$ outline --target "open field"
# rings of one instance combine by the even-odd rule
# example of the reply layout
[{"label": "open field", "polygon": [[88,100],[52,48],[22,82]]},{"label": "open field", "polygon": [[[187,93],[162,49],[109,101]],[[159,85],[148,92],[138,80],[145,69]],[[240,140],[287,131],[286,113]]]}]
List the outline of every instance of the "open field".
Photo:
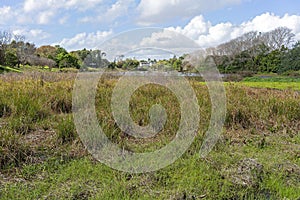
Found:
[{"label": "open field", "polygon": [[[198,98],[201,119],[196,139],[186,153],[172,165],[158,171],[144,174],[132,174],[116,171],[94,160],[81,143],[74,126],[72,116],[72,92],[75,74],[69,73],[27,73],[0,75],[0,199],[300,199],[300,87],[300,82],[254,82],[226,83],[227,103],[227,115],[222,138],[205,159],[199,158],[199,151],[209,123],[211,106],[206,86],[193,80],[189,80]],[[105,77],[99,81],[96,99],[96,108],[99,122],[109,139],[123,148],[137,152],[148,152],[162,148],[174,138],[180,121],[179,105],[174,94],[162,87],[154,85],[144,86],[133,94],[130,104],[131,114],[134,121],[144,127],[149,122],[148,113],[150,106],[158,103],[164,106],[168,115],[168,119],[162,131],[155,137],[147,140],[135,139],[122,132],[115,124],[110,107],[110,98],[117,79],[110,77]]]},{"label": "open field", "polygon": [[300,78],[282,77],[268,77],[268,76],[263,78],[257,77],[252,77],[246,78],[241,82],[237,84],[248,86],[250,87],[261,88],[270,88],[283,90],[288,89],[296,90],[300,91]]}]

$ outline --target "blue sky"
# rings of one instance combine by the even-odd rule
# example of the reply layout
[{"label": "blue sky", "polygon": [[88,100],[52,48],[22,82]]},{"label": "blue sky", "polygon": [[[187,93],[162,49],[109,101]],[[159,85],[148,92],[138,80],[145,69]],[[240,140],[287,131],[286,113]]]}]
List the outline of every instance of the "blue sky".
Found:
[{"label": "blue sky", "polygon": [[17,34],[25,35],[28,41],[34,42],[38,46],[49,44],[59,44],[69,50],[80,49],[84,47],[89,48],[95,48],[100,43],[118,33],[136,28],[149,27],[159,27],[178,32],[194,40],[202,47],[208,47],[217,45],[239,36],[244,33],[251,31],[259,31],[263,32],[272,30],[280,26],[286,26],[292,30],[296,36],[296,39],[300,40],[300,1],[294,0],[182,0],[70,0],[0,0],[0,30],[9,30]]}]

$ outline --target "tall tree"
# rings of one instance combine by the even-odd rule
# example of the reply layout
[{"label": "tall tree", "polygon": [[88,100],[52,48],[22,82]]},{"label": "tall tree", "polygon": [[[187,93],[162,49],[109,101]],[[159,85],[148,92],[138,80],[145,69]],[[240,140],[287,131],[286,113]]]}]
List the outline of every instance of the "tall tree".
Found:
[{"label": "tall tree", "polygon": [[279,72],[283,72],[292,70],[295,71],[299,71],[300,69],[300,41],[298,41],[293,47],[292,49],[291,49],[283,56],[279,71]]},{"label": "tall tree", "polygon": [[44,45],[46,46],[42,46],[36,49],[35,54],[41,57],[52,59],[54,60],[57,54],[57,48],[54,47],[49,45]]},{"label": "tall tree", "polygon": [[8,46],[12,40],[13,36],[11,32],[5,31],[0,31],[0,64],[5,64],[5,53]]}]

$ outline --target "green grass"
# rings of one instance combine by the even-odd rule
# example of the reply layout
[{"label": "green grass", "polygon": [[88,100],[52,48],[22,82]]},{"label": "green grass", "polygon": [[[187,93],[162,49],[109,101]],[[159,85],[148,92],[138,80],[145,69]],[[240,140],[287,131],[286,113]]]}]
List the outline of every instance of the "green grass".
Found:
[{"label": "green grass", "polygon": [[13,68],[6,66],[0,66],[0,73],[5,72],[14,72],[21,73],[21,70]]},{"label": "green grass", "polygon": [[240,82],[235,84],[245,86],[249,87],[260,88],[264,88],[277,89],[283,90],[287,90],[285,89],[292,90],[296,90],[300,91],[300,82]]},{"label": "green grass", "polygon": [[289,89],[296,90],[300,90],[300,78],[292,77],[283,77],[271,75],[267,75],[265,76],[269,78],[262,78],[258,76],[245,78],[242,82],[236,84],[247,86],[249,87],[262,88],[267,88],[284,90]]},{"label": "green grass", "polygon": [[[299,127],[300,115],[300,99],[297,91],[299,86],[293,87],[297,82],[284,83],[276,82],[274,87],[281,90],[265,89],[266,85],[273,82],[252,82],[226,83],[227,103],[227,116],[222,137],[211,153],[205,159],[199,158],[198,154],[209,123],[211,104],[206,86],[193,80],[190,82],[194,89],[198,99],[201,118],[199,131],[193,143],[186,153],[172,165],[158,171],[144,174],[130,174],[114,170],[94,160],[81,143],[74,129],[72,118],[72,91],[75,74],[55,73],[43,74],[9,74],[0,77],[0,199],[285,199],[299,199],[300,161],[299,155],[300,137]],[[146,140],[136,139],[125,134],[116,126],[111,111],[110,100],[112,92],[117,80],[107,76],[99,81],[96,99],[96,109],[99,123],[110,140],[125,149],[137,152],[148,152],[162,148],[174,138],[181,117],[178,103],[173,93],[161,86],[149,85],[139,88],[132,97],[130,103],[130,110],[133,120],[143,126],[149,123],[148,113],[151,106],[158,103],[164,106],[168,115],[168,119],[163,130],[156,137]]]},{"label": "green grass", "polygon": [[264,76],[267,78],[263,78],[259,76],[254,76],[256,77],[248,77],[244,79],[243,78],[243,82],[273,82],[278,83],[279,81],[279,83],[283,82],[284,83],[288,83],[293,82],[300,83],[300,78],[286,77],[280,77],[276,76],[278,77],[270,76]]}]

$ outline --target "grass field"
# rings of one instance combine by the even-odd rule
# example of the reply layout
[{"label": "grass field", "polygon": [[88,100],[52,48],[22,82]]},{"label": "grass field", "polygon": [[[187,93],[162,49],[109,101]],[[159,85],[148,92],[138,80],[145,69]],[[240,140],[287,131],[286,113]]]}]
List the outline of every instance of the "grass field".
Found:
[{"label": "grass field", "polygon": [[[198,154],[209,123],[211,104],[206,86],[193,80],[189,81],[197,95],[201,118],[196,139],[186,153],[172,165],[158,171],[144,174],[131,174],[114,170],[96,161],[88,153],[77,135],[72,118],[72,92],[75,74],[69,73],[34,73],[0,75],[0,199],[300,199],[300,109],[299,82],[254,82],[226,83],[227,103],[227,116],[222,137],[211,153],[203,160]],[[144,86],[134,93],[130,102],[131,114],[133,120],[143,126],[147,125],[149,108],[156,103],[163,104],[168,115],[168,119],[163,129],[156,137],[145,140],[136,139],[125,134],[115,125],[110,106],[110,98],[117,80],[112,77],[105,77],[99,81],[96,98],[96,107],[99,123],[110,140],[125,149],[137,152],[147,152],[162,148],[174,138],[180,119],[179,105],[174,94],[162,87],[155,85]]]},{"label": "grass field", "polygon": [[266,78],[254,77],[248,77],[250,78],[246,78],[241,82],[239,84],[251,87],[260,88],[270,88],[283,90],[288,89],[296,90],[300,91],[300,78],[282,77],[270,77]]}]

